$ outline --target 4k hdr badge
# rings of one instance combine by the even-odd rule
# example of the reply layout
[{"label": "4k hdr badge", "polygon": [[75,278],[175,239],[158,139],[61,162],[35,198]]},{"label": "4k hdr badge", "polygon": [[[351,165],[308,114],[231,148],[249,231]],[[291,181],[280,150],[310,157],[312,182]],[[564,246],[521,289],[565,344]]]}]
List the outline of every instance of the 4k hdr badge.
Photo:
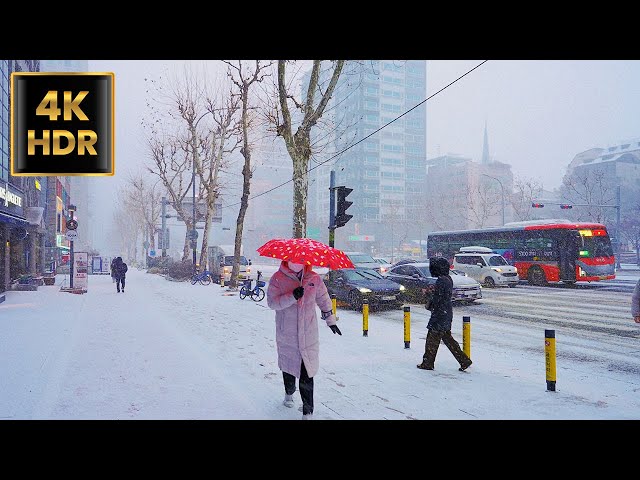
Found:
[{"label": "4k hdr badge", "polygon": [[67,72],[63,73],[19,72],[11,75],[11,176],[114,176],[114,73],[91,73]]}]

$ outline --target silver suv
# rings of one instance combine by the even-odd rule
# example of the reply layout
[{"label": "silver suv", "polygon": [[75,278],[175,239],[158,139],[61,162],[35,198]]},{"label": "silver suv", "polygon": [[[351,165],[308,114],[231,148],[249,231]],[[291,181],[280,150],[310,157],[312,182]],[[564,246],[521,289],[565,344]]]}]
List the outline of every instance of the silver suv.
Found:
[{"label": "silver suv", "polygon": [[517,268],[510,265],[501,255],[488,248],[479,246],[461,247],[460,252],[454,255],[453,268],[465,272],[468,276],[489,287],[493,287],[497,285],[507,285],[514,288],[519,282],[519,278]]},{"label": "silver suv", "polygon": [[372,269],[381,274],[381,264],[376,261],[371,255],[361,252],[344,252],[345,254],[351,261],[356,267]]}]

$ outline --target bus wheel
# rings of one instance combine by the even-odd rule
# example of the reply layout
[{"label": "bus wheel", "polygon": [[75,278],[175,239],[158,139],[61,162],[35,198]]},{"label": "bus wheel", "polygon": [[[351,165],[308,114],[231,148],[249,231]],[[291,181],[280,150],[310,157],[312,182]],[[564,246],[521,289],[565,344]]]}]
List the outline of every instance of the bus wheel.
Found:
[{"label": "bus wheel", "polygon": [[529,284],[534,285],[543,286],[547,284],[547,280],[543,270],[538,267],[533,267],[529,269],[527,277]]},{"label": "bus wheel", "polygon": [[486,277],[484,281],[486,287],[492,288],[495,287],[495,282],[493,278],[491,277]]}]

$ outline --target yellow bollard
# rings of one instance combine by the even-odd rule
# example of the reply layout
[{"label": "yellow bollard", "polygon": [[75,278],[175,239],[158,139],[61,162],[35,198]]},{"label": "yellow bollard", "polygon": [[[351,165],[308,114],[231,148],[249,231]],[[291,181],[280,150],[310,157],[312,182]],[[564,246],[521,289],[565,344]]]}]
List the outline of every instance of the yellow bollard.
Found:
[{"label": "yellow bollard", "polygon": [[545,329],[545,350],[546,372],[546,377],[547,391],[556,391],[556,363],[555,340],[555,330],[549,330]]},{"label": "yellow bollard", "polygon": [[331,298],[333,315],[336,316],[337,304],[336,294],[331,294]]},{"label": "yellow bollard", "polygon": [[471,359],[470,350],[470,343],[471,325],[469,316],[463,316],[463,333],[462,331],[463,339],[463,350],[466,355]]},{"label": "yellow bollard", "polygon": [[367,337],[368,335],[368,326],[369,306],[368,301],[367,299],[363,299],[363,304],[362,308],[363,316],[363,336]]},{"label": "yellow bollard", "polygon": [[224,274],[221,274],[220,279],[220,286],[224,288],[225,280]]},{"label": "yellow bollard", "polygon": [[410,306],[404,306],[403,311],[404,309],[404,339],[405,349],[411,348],[410,347]]}]

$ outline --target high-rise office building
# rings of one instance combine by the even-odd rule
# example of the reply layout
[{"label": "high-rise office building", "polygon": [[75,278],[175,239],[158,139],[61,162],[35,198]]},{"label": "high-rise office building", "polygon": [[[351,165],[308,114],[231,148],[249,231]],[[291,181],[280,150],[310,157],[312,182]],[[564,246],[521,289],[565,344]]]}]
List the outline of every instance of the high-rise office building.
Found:
[{"label": "high-rise office building", "polygon": [[[310,219],[325,230],[328,225],[329,179],[331,170],[336,171],[336,186],[343,185],[353,189],[347,200],[354,202],[347,212],[354,216],[345,226],[336,230],[336,246],[343,249],[373,252],[384,252],[404,241],[421,238],[421,228],[413,220],[421,206],[420,197],[426,177],[426,107],[422,105],[398,120],[394,120],[426,98],[426,60],[373,60],[347,63],[344,69],[327,113],[331,121],[334,158],[321,166],[310,164],[315,168],[310,183]],[[373,132],[392,121],[381,132]],[[319,161],[325,160],[330,155],[324,155]]]}]

